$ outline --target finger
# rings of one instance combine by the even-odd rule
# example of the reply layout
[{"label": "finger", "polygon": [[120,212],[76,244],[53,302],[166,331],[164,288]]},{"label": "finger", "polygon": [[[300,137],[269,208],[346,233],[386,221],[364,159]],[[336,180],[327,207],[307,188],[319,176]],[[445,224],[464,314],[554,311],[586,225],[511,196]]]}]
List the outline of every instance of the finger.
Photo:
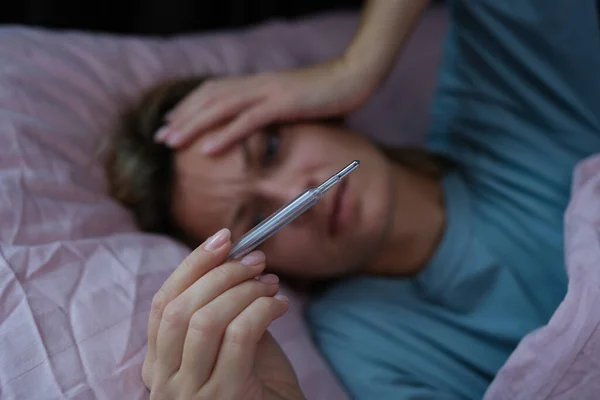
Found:
[{"label": "finger", "polygon": [[281,114],[281,106],[274,103],[268,103],[264,104],[261,102],[251,109],[242,114],[233,121],[217,135],[212,135],[203,141],[201,151],[205,154],[215,154],[221,152],[232,143],[238,140],[246,135],[250,132],[254,132],[274,122],[279,122]]},{"label": "finger", "polygon": [[181,118],[185,118],[185,116],[190,114],[197,106],[203,107],[209,104],[217,93],[216,89],[218,88],[214,81],[210,81],[201,84],[193,91],[182,100],[171,110],[167,119],[170,122]]},{"label": "finger", "polygon": [[241,381],[248,378],[253,369],[257,344],[272,321],[283,315],[288,310],[288,299],[284,296],[278,295],[274,297],[262,297],[257,299],[234,319],[227,328],[220,350],[213,374],[210,379],[214,378],[214,382],[222,382],[226,380]]},{"label": "finger", "polygon": [[259,274],[264,268],[265,257],[263,252],[257,251],[246,256],[239,262],[228,262],[206,273],[166,306],[158,332],[157,347],[157,362],[161,370],[158,374],[162,377],[168,377],[175,373],[180,368],[185,339],[189,326],[190,320],[195,312],[235,286]]},{"label": "finger", "polygon": [[214,96],[214,92],[211,96],[211,91],[206,88],[214,86],[207,83],[197,88],[177,103],[176,107],[168,111],[164,116],[164,124],[159,128],[155,134],[155,141],[159,143],[164,143],[168,144],[169,138],[177,134],[175,126],[182,126],[184,121],[188,121],[194,116],[196,108],[201,110],[209,106],[211,102],[209,100]]},{"label": "finger", "polygon": [[239,86],[232,88],[236,91],[228,95],[229,89],[231,85],[227,80],[213,80],[203,84],[196,89],[189,95],[181,101],[176,106],[165,120],[170,129],[168,129],[165,138],[172,135],[174,131],[183,127],[188,122],[193,119],[197,113],[209,108],[220,102],[220,99],[226,98],[239,97]]},{"label": "finger", "polygon": [[170,276],[155,295],[152,301],[148,324],[148,348],[147,359],[152,363],[156,360],[157,354],[156,350],[158,333],[164,310],[167,304],[180,294],[195,281],[215,266],[224,259],[231,245],[230,240],[231,234],[229,230],[225,229],[218,232],[191,253]]},{"label": "finger", "polygon": [[172,131],[165,140],[167,145],[175,148],[183,146],[190,141],[200,133],[234,117],[237,114],[257,101],[256,96],[251,96],[243,97],[239,96],[228,101],[224,101],[212,107],[201,108],[197,106],[193,114],[190,114],[187,119],[182,118],[174,121],[168,129]]},{"label": "finger", "polygon": [[196,112],[205,108],[210,107],[224,99],[229,98],[236,98],[244,95],[244,93],[249,93],[244,83],[248,79],[233,77],[212,79],[199,86],[192,94],[188,96],[176,106],[171,115],[171,120],[179,119],[189,121]]},{"label": "finger", "polygon": [[[279,290],[278,279],[268,280],[269,284],[259,280],[250,279],[238,285],[227,291],[202,308],[195,312],[190,321],[189,328],[185,340],[183,355],[180,372],[182,374],[181,381],[193,383],[194,387],[190,389],[195,391],[204,385],[211,375],[219,350],[223,336],[228,325],[244,310],[257,299],[263,297],[273,297]],[[265,275],[274,277],[274,275]]]},{"label": "finger", "polygon": [[195,96],[191,97],[182,106],[180,111],[178,107],[170,119],[169,125],[176,129],[183,129],[185,125],[195,118],[199,114],[217,108],[225,103],[235,102],[249,97],[247,93],[239,90],[239,86],[236,90],[229,90],[226,82],[218,83],[219,89],[212,90],[209,88],[217,85],[210,84],[206,84]]}]

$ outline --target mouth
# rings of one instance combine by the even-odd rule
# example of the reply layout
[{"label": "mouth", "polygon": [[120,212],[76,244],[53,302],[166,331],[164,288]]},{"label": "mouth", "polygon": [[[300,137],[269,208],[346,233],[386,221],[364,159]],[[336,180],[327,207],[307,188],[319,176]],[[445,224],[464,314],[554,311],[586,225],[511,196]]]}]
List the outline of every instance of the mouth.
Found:
[{"label": "mouth", "polygon": [[346,219],[347,213],[346,211],[348,207],[347,200],[348,177],[340,182],[334,193],[334,198],[332,202],[329,221],[329,232],[330,236],[335,236],[342,229]]}]

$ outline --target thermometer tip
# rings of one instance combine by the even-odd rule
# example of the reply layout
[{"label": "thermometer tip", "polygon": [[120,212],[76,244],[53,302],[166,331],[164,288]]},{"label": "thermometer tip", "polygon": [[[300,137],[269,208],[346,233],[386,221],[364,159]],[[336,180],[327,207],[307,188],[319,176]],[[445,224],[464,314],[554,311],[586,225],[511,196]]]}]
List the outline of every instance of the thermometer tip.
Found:
[{"label": "thermometer tip", "polygon": [[336,175],[341,179],[358,167],[360,163],[358,160],[355,160],[347,166]]}]

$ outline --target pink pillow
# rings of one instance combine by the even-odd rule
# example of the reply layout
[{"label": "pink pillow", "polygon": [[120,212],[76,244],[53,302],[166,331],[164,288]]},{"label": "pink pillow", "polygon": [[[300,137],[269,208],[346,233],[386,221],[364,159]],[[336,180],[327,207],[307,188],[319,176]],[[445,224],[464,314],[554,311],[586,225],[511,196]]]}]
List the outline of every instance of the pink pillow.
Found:
[{"label": "pink pillow", "polygon": [[[137,399],[149,397],[139,375],[145,353],[146,325],[152,295],[189,250],[166,237],[137,232],[131,215],[106,194],[107,183],[100,160],[94,156],[101,136],[110,131],[121,109],[137,97],[141,90],[166,78],[194,74],[234,74],[303,65],[338,55],[356,28],[356,14],[336,14],[288,24],[272,23],[245,31],[164,39],[142,39],[8,27],[0,28],[0,397],[4,399],[62,398]],[[427,103],[433,89],[433,77],[446,21],[444,10],[438,9],[429,14],[387,86],[372,102],[350,119],[352,125],[380,139],[390,142],[421,142],[427,122]],[[292,361],[308,399],[342,399],[346,396],[311,342],[302,320],[302,300],[290,292],[292,311],[272,325],[272,331]]]}]

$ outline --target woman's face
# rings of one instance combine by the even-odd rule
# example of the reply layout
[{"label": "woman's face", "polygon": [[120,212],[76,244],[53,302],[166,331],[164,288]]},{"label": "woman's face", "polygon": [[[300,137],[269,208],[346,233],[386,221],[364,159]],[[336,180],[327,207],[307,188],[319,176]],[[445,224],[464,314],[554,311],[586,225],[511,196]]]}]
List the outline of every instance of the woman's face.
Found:
[{"label": "woman's face", "polygon": [[175,154],[175,183],[173,197],[175,219],[188,234],[202,241],[221,228],[227,227],[231,230],[234,241],[276,210],[290,201],[310,186],[317,186],[354,160],[360,160],[360,166],[329,192],[313,207],[266,241],[260,248],[266,255],[269,269],[291,275],[309,277],[327,277],[336,276],[363,267],[370,259],[383,238],[390,212],[390,171],[386,157],[366,139],[346,129],[322,124],[296,124],[266,130],[255,134],[218,156],[205,156],[200,153],[202,137]]}]

